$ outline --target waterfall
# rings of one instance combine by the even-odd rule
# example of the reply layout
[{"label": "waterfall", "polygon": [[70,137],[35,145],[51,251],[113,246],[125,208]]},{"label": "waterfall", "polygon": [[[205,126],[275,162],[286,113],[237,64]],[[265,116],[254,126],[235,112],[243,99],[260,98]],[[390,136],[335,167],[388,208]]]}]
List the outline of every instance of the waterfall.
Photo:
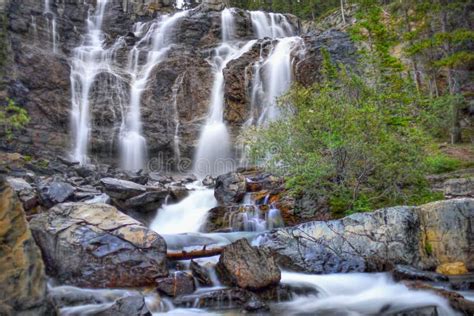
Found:
[{"label": "waterfall", "polygon": [[233,12],[231,9],[226,8],[222,11],[221,20],[221,24],[222,40],[223,42],[227,42],[232,41],[235,37],[235,30]]},{"label": "waterfall", "polygon": [[[260,82],[256,81],[255,85],[256,89],[264,89],[264,100],[258,100],[256,99],[252,102],[259,102],[262,106],[260,116],[258,120],[258,125],[263,125],[269,122],[273,121],[279,117],[279,111],[277,103],[277,99],[285,93],[287,92],[291,85],[292,79],[292,59],[291,54],[294,48],[301,43],[301,38],[297,37],[287,37],[279,40],[262,66],[263,70],[267,74],[265,82]],[[262,80],[262,76],[259,76],[255,79]]]},{"label": "waterfall", "polygon": [[[125,170],[138,171],[144,167],[146,156],[146,140],[142,133],[142,127],[140,109],[141,96],[146,89],[148,81],[153,69],[164,60],[173,43],[170,35],[176,23],[179,19],[188,13],[184,11],[171,16],[166,15],[158,22],[151,25],[147,33],[135,46],[131,51],[130,60],[130,67],[129,71],[132,78],[130,93],[130,102],[128,112],[120,130],[120,141],[122,165]],[[144,65],[139,65],[139,57],[142,52],[147,52],[147,58]],[[139,23],[138,28],[143,25]],[[146,45],[151,42],[151,46]]]},{"label": "waterfall", "polygon": [[[48,32],[50,33],[51,40],[53,53],[57,53],[57,28],[56,17],[52,11],[51,9],[50,0],[45,0],[44,5],[43,15],[45,16],[47,23]],[[53,16],[50,19],[49,15]]]},{"label": "waterfall", "polygon": [[189,196],[179,203],[171,205],[166,205],[159,209],[155,218],[150,226],[151,229],[161,234],[178,234],[183,233],[198,232],[201,227],[204,223],[207,217],[208,211],[217,205],[217,202],[214,196],[214,190],[205,188],[196,184],[190,188],[195,189]]},{"label": "waterfall", "polygon": [[82,45],[74,49],[71,61],[71,73],[70,77],[72,94],[71,99],[72,107],[71,116],[73,139],[73,147],[72,158],[77,161],[83,164],[88,162],[88,145],[90,133],[89,95],[91,87],[98,73],[105,69],[110,62],[110,56],[107,55],[103,47],[104,36],[101,29],[105,10],[108,0],[97,0],[95,9],[89,9],[87,21],[87,33]]},{"label": "waterfall", "polygon": [[293,28],[286,17],[282,14],[262,12],[263,11],[251,11],[250,14],[252,24],[256,37],[260,39],[267,37],[270,38],[278,38],[290,36],[294,34]]},{"label": "waterfall", "polygon": [[203,177],[209,174],[214,175],[225,173],[233,168],[233,164],[230,160],[231,156],[231,148],[230,137],[225,123],[223,118],[224,108],[224,70],[229,62],[240,57],[251,49],[256,42],[256,40],[249,41],[240,48],[237,46],[228,42],[233,37],[230,35],[235,33],[235,27],[231,10],[225,9],[222,13],[221,19],[222,25],[226,25],[222,29],[222,44],[214,50],[214,55],[212,62],[215,72],[215,76],[211,94],[210,111],[200,137],[197,152],[195,159],[194,171],[198,176]]},{"label": "waterfall", "polygon": [[173,141],[174,143],[174,149],[175,161],[177,165],[180,161],[181,159],[180,140],[179,132],[180,124],[179,118],[178,101],[178,94],[179,90],[182,86],[184,78],[184,74],[183,74],[179,76],[178,77],[175,82],[172,89],[173,95],[173,104],[174,120],[175,128]]}]

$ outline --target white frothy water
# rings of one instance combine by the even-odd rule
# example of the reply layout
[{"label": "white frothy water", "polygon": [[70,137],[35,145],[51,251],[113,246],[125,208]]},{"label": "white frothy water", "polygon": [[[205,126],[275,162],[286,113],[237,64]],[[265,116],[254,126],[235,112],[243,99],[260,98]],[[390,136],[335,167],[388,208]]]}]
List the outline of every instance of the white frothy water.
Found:
[{"label": "white frothy water", "polygon": [[[158,22],[151,25],[147,33],[135,46],[131,51],[130,60],[130,72],[132,79],[130,94],[130,103],[128,111],[120,129],[120,142],[122,166],[125,170],[137,171],[144,168],[146,156],[146,140],[142,133],[142,126],[140,108],[141,96],[146,89],[149,77],[155,67],[164,60],[173,43],[171,37],[173,29],[179,19],[185,16],[188,12],[184,11],[171,16],[165,16]],[[140,54],[145,52],[147,53],[147,59],[144,65],[139,65]],[[142,24],[138,24],[139,32]],[[151,42],[151,46],[146,45]]]},{"label": "white frothy water", "polygon": [[[284,222],[282,218],[280,210],[273,206],[274,205],[269,205],[269,195],[266,196],[263,202],[264,203],[259,206],[253,198],[251,194],[247,193],[244,197],[243,203],[242,203],[246,210],[237,214],[237,218],[231,219],[231,226],[235,229],[235,222],[239,225],[242,221],[244,231],[257,232],[262,232],[276,228],[284,226]],[[265,205],[270,208],[265,212],[261,211],[260,208],[261,205]]]},{"label": "white frothy water", "polygon": [[198,232],[207,219],[207,215],[209,210],[217,206],[217,202],[214,196],[214,190],[205,188],[198,185],[192,186],[195,190],[191,192],[189,196],[177,204],[167,205],[164,206],[157,211],[157,215],[150,226],[151,229],[160,234],[178,234],[183,233]]},{"label": "white frothy water", "polygon": [[439,316],[457,315],[449,306],[448,302],[439,296],[428,292],[411,290],[402,284],[395,283],[388,274],[364,274],[360,273],[323,275],[309,275],[297,273],[283,272],[281,283],[297,286],[309,286],[319,291],[318,295],[300,296],[290,302],[281,304],[285,311],[286,315],[312,314],[351,315],[375,315],[388,314],[425,307],[436,306]]},{"label": "white frothy water", "polygon": [[[288,37],[279,40],[278,44],[274,48],[271,53],[262,66],[264,71],[268,74],[267,79],[262,83],[256,82],[255,84],[256,88],[264,88],[264,99],[260,100],[262,109],[258,122],[261,125],[276,120],[279,116],[280,112],[277,103],[278,98],[288,91],[291,86],[292,80],[292,58],[291,53],[301,42],[301,37]],[[262,80],[261,76],[257,79]]]},{"label": "white frothy water", "polygon": [[272,39],[290,36],[294,34],[293,28],[286,17],[282,14],[275,13],[271,13],[259,11],[251,11],[250,14],[251,19],[253,28],[256,36],[260,39],[267,37]]},{"label": "white frothy water", "polygon": [[231,148],[230,137],[225,123],[223,118],[224,108],[224,70],[229,62],[240,57],[251,49],[256,42],[255,40],[247,42],[244,46],[240,47],[228,41],[235,32],[234,20],[231,10],[226,9],[222,13],[222,18],[223,31],[222,33],[223,41],[221,45],[215,49],[215,55],[212,60],[212,64],[215,70],[215,77],[211,94],[210,113],[201,134],[195,159],[194,171],[198,176],[203,177],[207,175],[218,175],[227,172],[232,168],[232,164],[228,165],[231,157]]},{"label": "white frothy water", "polygon": [[88,162],[88,145],[90,134],[90,107],[89,93],[96,77],[102,70],[107,69],[110,62],[110,56],[107,56],[106,52],[103,47],[104,37],[101,29],[105,11],[108,0],[97,0],[95,9],[90,9],[87,20],[88,31],[85,37],[83,44],[75,49],[71,61],[71,76],[72,108],[71,115],[73,138],[73,147],[72,158],[77,161],[83,164]]}]

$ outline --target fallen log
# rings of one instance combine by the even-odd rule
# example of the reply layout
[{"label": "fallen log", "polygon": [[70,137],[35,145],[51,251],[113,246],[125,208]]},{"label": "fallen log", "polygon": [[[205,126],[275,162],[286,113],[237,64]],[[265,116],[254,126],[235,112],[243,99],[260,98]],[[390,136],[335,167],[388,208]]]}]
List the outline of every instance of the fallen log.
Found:
[{"label": "fallen log", "polygon": [[190,260],[194,259],[210,257],[214,256],[219,255],[221,254],[224,248],[223,247],[219,248],[206,249],[206,246],[202,249],[195,250],[189,251],[171,251],[167,252],[167,258],[170,260]]}]

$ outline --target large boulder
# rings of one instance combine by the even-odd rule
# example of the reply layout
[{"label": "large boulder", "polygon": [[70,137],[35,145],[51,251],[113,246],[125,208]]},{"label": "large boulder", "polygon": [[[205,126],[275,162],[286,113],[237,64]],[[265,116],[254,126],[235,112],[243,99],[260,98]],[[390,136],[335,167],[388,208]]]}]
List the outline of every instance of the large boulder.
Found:
[{"label": "large boulder", "polygon": [[465,264],[468,270],[474,270],[474,236],[473,232],[474,218],[474,199],[470,198],[464,198],[435,202],[423,205],[417,208],[416,211],[420,219],[421,229],[420,241],[421,267],[427,269],[433,269],[442,264],[461,262]]},{"label": "large boulder", "polygon": [[265,251],[251,246],[247,239],[240,239],[224,248],[216,268],[219,277],[226,283],[237,286],[244,289],[257,290],[271,286],[278,285],[281,278],[281,272],[274,259]]},{"label": "large boulder", "polygon": [[392,269],[396,264],[409,265],[423,269],[434,269],[441,263],[464,262],[472,270],[473,258],[472,235],[470,231],[474,217],[474,199],[458,199],[432,203],[416,207],[401,206],[383,209],[374,212],[354,214],[339,220],[309,222],[294,227],[279,229],[263,235],[260,239],[260,245],[268,249],[275,255],[280,266],[294,270],[315,273],[359,272],[370,271],[384,271]]},{"label": "large boulder", "polygon": [[277,230],[264,236],[260,243],[277,255],[278,263],[283,267],[299,271],[318,273],[358,272],[378,270],[383,270],[389,267],[391,263],[408,264],[418,261],[417,251],[418,247],[419,223],[413,207],[395,207],[377,211],[372,213],[361,213],[352,215],[340,220],[310,222],[294,227]]},{"label": "large boulder", "polygon": [[30,232],[21,203],[17,198],[15,193],[1,177],[0,180],[0,289],[0,314],[5,315],[48,315],[48,308],[46,302],[46,282],[43,262],[41,258],[41,254]]},{"label": "large boulder", "polygon": [[155,278],[166,276],[168,272],[166,266],[166,244],[162,237],[145,227],[135,220],[120,212],[112,206],[104,204],[68,203],[58,205],[45,213],[37,215],[30,222],[31,228],[36,241],[42,251],[48,274],[56,278],[61,282],[83,287],[136,287],[154,284]]},{"label": "large boulder", "polygon": [[227,204],[240,202],[243,198],[246,192],[246,180],[244,176],[238,173],[231,172],[227,174],[221,175],[216,179],[215,192],[215,196],[218,202],[225,205]]}]

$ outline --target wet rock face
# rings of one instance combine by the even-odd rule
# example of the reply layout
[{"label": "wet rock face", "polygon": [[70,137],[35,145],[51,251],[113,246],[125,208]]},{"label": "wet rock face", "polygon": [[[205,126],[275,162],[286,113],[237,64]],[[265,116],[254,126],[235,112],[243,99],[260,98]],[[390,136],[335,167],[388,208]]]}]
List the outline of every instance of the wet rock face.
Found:
[{"label": "wet rock face", "polygon": [[[31,118],[25,133],[19,136],[14,148],[26,152],[63,153],[71,148],[70,122],[71,98],[71,57],[86,33],[88,11],[96,6],[96,1],[50,1],[51,13],[45,13],[44,1],[20,0],[8,2],[6,9],[8,16],[8,47],[11,54],[2,73],[7,74],[0,79],[9,87],[9,91],[0,91],[0,95],[7,95],[26,108]],[[149,158],[159,158],[160,167],[171,159],[176,159],[174,141],[177,119],[179,123],[178,134],[180,141],[179,147],[182,158],[192,158],[203,123],[207,115],[214,76],[209,60],[221,39],[221,11],[224,5],[222,0],[208,0],[184,17],[170,36],[175,44],[161,63],[151,71],[147,88],[141,98],[141,116],[143,123],[143,133],[147,141]],[[174,2],[167,0],[110,0],[107,4],[103,25],[106,49],[115,48],[113,68],[118,70],[118,76],[103,72],[97,75],[89,96],[91,121],[90,146],[90,156],[105,162],[116,162],[119,150],[118,134],[125,110],[129,107],[131,77],[126,72],[130,51],[139,39],[132,31],[135,22],[148,22],[163,14],[173,11]],[[233,138],[239,134],[243,123],[248,118],[250,109],[248,79],[252,79],[252,63],[258,60],[261,46],[268,52],[271,45],[271,40],[262,40],[248,53],[238,60],[229,64],[225,72],[225,117]],[[299,83],[309,84],[316,78],[321,60],[320,48],[327,46],[335,61],[348,62],[352,56],[347,36],[331,33],[324,35],[312,34],[305,37],[305,45],[308,49],[308,57],[295,59],[295,78]],[[249,13],[236,9],[234,13],[236,39],[245,41],[255,37]],[[52,20],[54,16],[57,28],[57,52],[53,52]],[[297,30],[297,20],[289,16],[290,21]]]},{"label": "wet rock face", "polygon": [[185,272],[181,271],[178,271],[173,273],[169,276],[165,278],[157,280],[157,290],[162,293],[168,296],[175,297],[183,295],[192,294],[195,290],[195,286],[193,276]]},{"label": "wet rock face", "polygon": [[242,200],[246,191],[246,180],[244,176],[240,174],[236,173],[230,173],[223,175],[219,176],[216,180],[215,191],[215,196],[218,202],[222,204],[238,203]]},{"label": "wet rock face", "polygon": [[244,289],[257,290],[278,284],[281,277],[281,272],[272,256],[265,251],[251,246],[246,239],[241,239],[224,248],[216,268],[218,274],[225,282],[239,287]]},{"label": "wet rock face", "polygon": [[103,204],[67,203],[55,206],[46,213],[36,215],[30,222],[33,235],[42,252],[45,261],[48,274],[64,283],[78,286],[99,288],[106,287],[136,287],[154,284],[155,278],[166,276],[168,272],[166,266],[166,245],[162,237],[143,226],[138,222],[118,211],[114,207]]},{"label": "wet rock face", "polygon": [[418,280],[422,281],[441,282],[445,282],[450,280],[447,277],[441,274],[432,272],[419,270],[413,267],[409,266],[401,265],[397,265],[392,272],[393,276],[396,281],[407,280]]},{"label": "wet rock face", "polygon": [[127,316],[131,315],[142,316],[152,316],[152,313],[148,309],[145,303],[144,297],[136,295],[137,296],[130,296],[121,298],[114,302],[111,307],[107,308],[107,309],[94,314],[100,316]]},{"label": "wet rock face", "polygon": [[253,293],[239,288],[231,288],[229,289],[217,290],[196,294],[182,296],[177,298],[173,302],[176,306],[185,307],[193,307],[215,309],[221,310],[226,309],[242,309],[248,312],[261,312],[268,311],[270,308]]},{"label": "wet rock face", "polygon": [[0,178],[0,282],[1,286],[0,297],[0,314],[13,315],[25,314],[38,315],[47,315],[52,311],[48,311],[48,307],[46,301],[46,280],[44,272],[44,267],[40,252],[32,236],[25,217],[21,203],[17,198],[15,193],[9,186],[5,179]]}]

